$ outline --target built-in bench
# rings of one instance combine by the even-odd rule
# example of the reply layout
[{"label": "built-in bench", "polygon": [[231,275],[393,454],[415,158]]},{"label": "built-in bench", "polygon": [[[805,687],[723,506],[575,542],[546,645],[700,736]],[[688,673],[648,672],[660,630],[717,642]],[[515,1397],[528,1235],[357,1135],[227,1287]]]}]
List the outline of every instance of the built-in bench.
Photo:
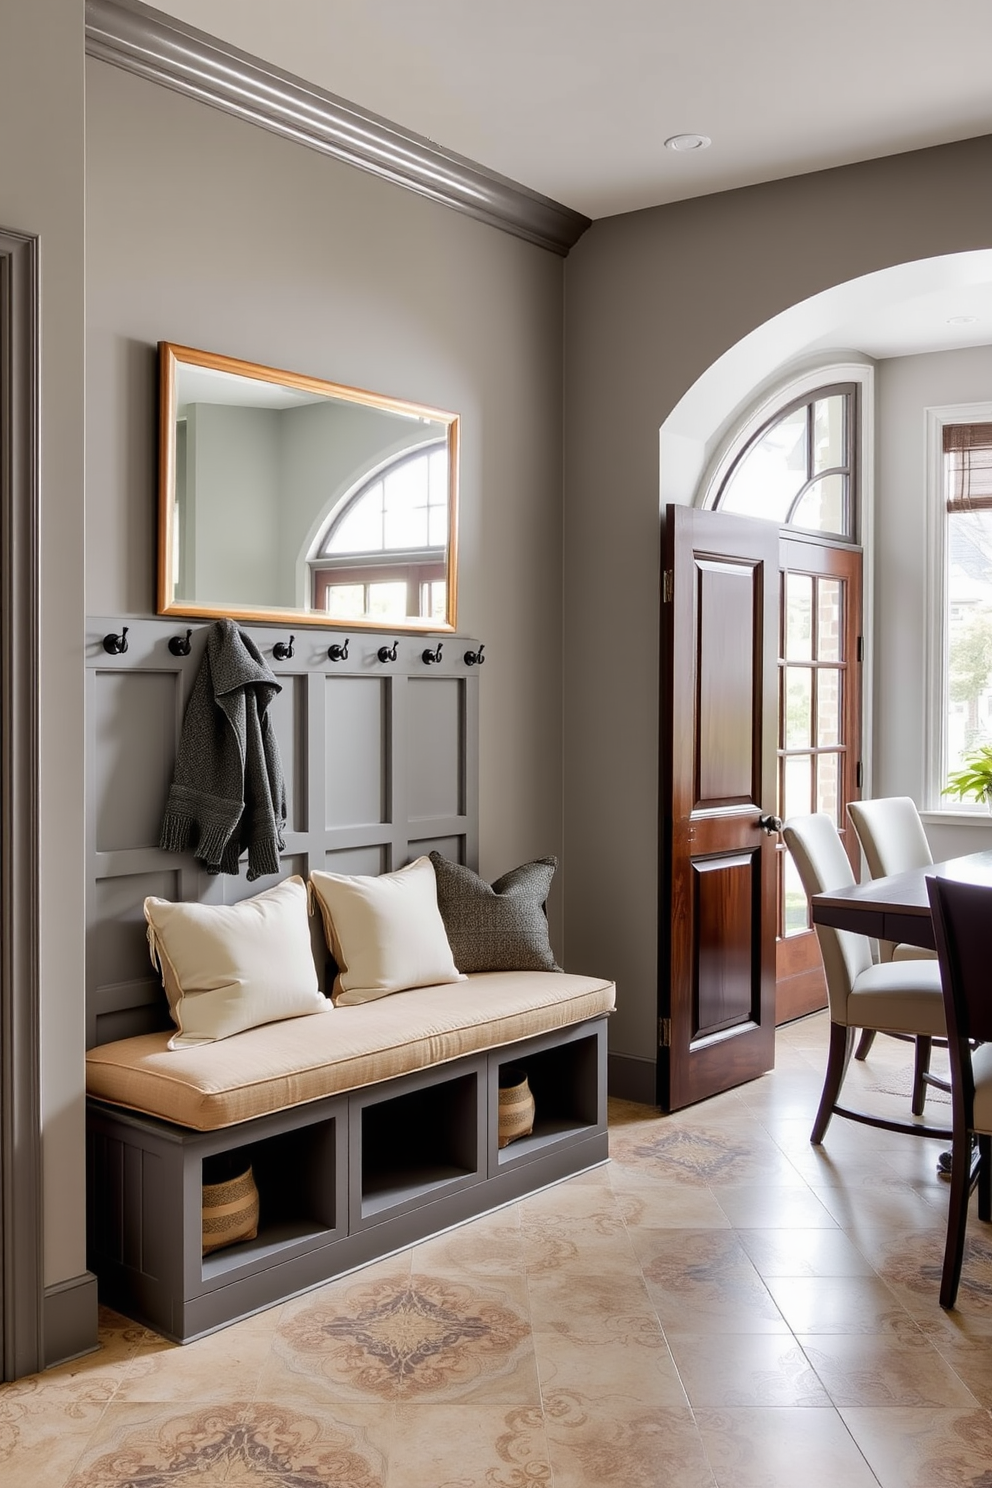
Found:
[{"label": "built-in bench", "polygon": [[[97,1045],[87,1054],[89,1266],[98,1274],[102,1300],[179,1342],[191,1339],[607,1159],[605,1022],[616,997],[611,981],[551,972],[489,972],[452,984],[414,989],[376,1001],[258,1027],[209,1045],[169,1051],[167,1031]],[[234,1151],[250,1160],[260,1194],[258,1236],[203,1256],[201,1216],[204,1159]],[[534,1132],[500,1149],[497,1139],[500,1070],[522,1065],[536,1104]]]}]

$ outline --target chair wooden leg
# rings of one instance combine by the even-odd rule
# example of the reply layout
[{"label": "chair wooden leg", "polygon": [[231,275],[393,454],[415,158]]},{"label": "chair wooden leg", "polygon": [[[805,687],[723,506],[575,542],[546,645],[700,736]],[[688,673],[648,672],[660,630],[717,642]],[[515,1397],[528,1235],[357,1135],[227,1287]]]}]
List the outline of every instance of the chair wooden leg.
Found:
[{"label": "chair wooden leg", "polygon": [[929,1071],[932,1048],[932,1040],[930,1036],[917,1035],[915,1042],[915,1059],[911,1109],[913,1114],[917,1116],[923,1115],[927,1089],[926,1075]]},{"label": "chair wooden leg", "polygon": [[988,1134],[980,1134],[978,1138],[979,1160],[978,1189],[978,1216],[981,1221],[988,1222],[992,1219],[992,1137]]},{"label": "chair wooden leg", "polygon": [[956,1301],[962,1269],[972,1168],[970,1133],[955,1123],[952,1151],[952,1159],[947,1231],[939,1300],[942,1308],[952,1309]]},{"label": "chair wooden leg", "polygon": [[876,1030],[872,1029],[864,1029],[861,1034],[854,1056],[857,1061],[863,1061],[867,1056],[872,1046],[876,1036]]},{"label": "chair wooden leg", "polygon": [[827,1065],[821,1097],[810,1140],[813,1145],[819,1145],[822,1141],[828,1126],[850,1061],[855,1029],[831,1022]]}]

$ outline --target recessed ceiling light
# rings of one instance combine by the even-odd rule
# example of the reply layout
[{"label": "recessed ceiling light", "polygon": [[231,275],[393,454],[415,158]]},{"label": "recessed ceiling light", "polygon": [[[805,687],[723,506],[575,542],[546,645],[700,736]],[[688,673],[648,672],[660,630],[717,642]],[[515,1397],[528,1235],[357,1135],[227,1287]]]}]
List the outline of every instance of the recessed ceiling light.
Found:
[{"label": "recessed ceiling light", "polygon": [[972,315],[958,315],[947,318],[947,324],[958,324],[962,325],[967,324],[977,323],[979,317]]},{"label": "recessed ceiling light", "polygon": [[693,151],[710,147],[711,139],[705,135],[692,133],[676,134],[664,141],[665,147],[678,152]]}]

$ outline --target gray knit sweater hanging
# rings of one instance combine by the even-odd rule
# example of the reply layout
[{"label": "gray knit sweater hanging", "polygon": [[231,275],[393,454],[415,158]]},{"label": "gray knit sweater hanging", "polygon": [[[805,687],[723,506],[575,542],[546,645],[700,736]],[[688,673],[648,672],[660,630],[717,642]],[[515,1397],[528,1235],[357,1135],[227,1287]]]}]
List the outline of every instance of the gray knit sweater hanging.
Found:
[{"label": "gray knit sweater hanging", "polygon": [[167,851],[192,851],[211,873],[238,874],[240,853],[248,849],[248,880],[279,872],[286,816],[285,786],[278,746],[269,717],[269,706],[281,688],[250,637],[228,619],[212,624],[185,713],[173,780],[162,826],[160,846]]}]

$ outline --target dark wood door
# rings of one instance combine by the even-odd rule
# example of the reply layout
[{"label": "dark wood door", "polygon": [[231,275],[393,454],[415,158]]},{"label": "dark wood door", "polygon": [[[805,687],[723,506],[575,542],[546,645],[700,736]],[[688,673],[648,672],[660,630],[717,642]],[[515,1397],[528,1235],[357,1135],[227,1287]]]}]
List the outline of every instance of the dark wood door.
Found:
[{"label": "dark wood door", "polygon": [[779,529],[771,523],[669,504],[664,524],[661,720],[661,877],[658,1097],[663,1110],[675,1110],[762,1074],[774,1064],[776,908],[776,837],[762,828],[761,817],[774,814],[777,800]]}]

